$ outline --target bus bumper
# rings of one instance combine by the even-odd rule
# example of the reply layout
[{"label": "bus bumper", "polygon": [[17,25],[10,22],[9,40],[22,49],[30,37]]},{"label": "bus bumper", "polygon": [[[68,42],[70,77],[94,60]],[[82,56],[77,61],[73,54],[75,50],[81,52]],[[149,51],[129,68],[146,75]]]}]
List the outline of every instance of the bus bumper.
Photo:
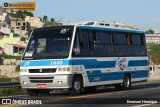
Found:
[{"label": "bus bumper", "polygon": [[20,83],[22,88],[29,89],[64,89],[71,88],[72,86],[72,81],[73,75],[55,75],[51,76],[53,75],[49,76],[33,76],[21,75],[20,78]]}]

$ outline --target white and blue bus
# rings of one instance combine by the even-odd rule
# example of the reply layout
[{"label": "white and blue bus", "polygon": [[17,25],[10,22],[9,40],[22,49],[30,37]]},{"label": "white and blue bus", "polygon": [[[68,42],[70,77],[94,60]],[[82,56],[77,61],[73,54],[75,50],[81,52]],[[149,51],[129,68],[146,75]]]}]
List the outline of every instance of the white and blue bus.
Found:
[{"label": "white and blue bus", "polygon": [[116,89],[120,89],[127,88],[131,87],[131,83],[136,82],[144,81],[149,77],[149,73],[147,51],[145,37],[144,32],[139,30],[131,29],[125,29],[113,27],[110,27],[109,24],[104,24],[104,27],[101,23],[98,25],[91,25],[94,23],[90,22],[83,25],[67,25],[50,27],[35,29],[32,33],[30,37],[29,41],[24,53],[20,67],[20,81],[22,88],[26,88],[29,95],[37,95],[43,92],[50,92],[50,90],[63,89],[68,89],[69,94],[76,95],[81,94],[83,90],[87,91],[91,91],[95,90],[99,86],[114,85]]}]

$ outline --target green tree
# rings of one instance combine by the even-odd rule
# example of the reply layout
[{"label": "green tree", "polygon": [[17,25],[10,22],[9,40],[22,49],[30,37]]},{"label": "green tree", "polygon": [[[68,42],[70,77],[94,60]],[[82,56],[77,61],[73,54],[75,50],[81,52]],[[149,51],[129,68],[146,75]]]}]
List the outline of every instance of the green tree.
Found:
[{"label": "green tree", "polygon": [[42,20],[41,16],[40,18],[39,16],[40,20],[41,22]]},{"label": "green tree", "polygon": [[154,34],[154,30],[150,29],[146,31],[145,32],[145,33],[152,34]]},{"label": "green tree", "polygon": [[47,22],[48,18],[45,14],[43,17],[43,22]]},{"label": "green tree", "polygon": [[55,19],[53,18],[51,18],[51,22],[55,22]]},{"label": "green tree", "polygon": [[25,18],[25,16],[29,16],[33,17],[34,16],[32,12],[27,12],[26,10],[22,12],[22,14]]},{"label": "green tree", "polygon": [[22,14],[22,11],[17,11],[16,14],[19,18],[24,18]]}]

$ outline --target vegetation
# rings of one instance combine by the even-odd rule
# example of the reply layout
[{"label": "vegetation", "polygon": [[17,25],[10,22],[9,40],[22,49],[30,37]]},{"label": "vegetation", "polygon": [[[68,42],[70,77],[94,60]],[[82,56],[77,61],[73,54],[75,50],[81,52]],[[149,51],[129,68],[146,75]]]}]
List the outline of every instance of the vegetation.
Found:
[{"label": "vegetation", "polygon": [[20,72],[20,65],[17,65],[15,70],[17,71],[15,72]]},{"label": "vegetation", "polygon": [[19,37],[19,34],[15,34],[14,32],[13,37]]},{"label": "vegetation", "polygon": [[25,94],[26,92],[26,90],[21,88],[22,87],[16,87],[12,88],[0,88],[0,96],[5,95],[12,95]]},{"label": "vegetation", "polygon": [[15,18],[20,18],[24,19],[26,16],[30,16],[33,17],[34,16],[32,12],[23,11],[19,11],[15,12],[11,11],[13,12],[9,13],[9,15]]},{"label": "vegetation", "polygon": [[151,45],[149,46],[148,47],[148,53],[149,59],[151,64],[159,65],[160,63],[160,46],[158,45]]},{"label": "vegetation", "polygon": [[61,25],[63,24],[59,22],[54,22],[48,21],[44,23],[44,27],[54,26]]},{"label": "vegetation", "polygon": [[154,30],[150,30],[152,29],[145,31],[146,34],[154,34]]},{"label": "vegetation", "polygon": [[48,18],[45,14],[43,17],[43,22],[47,22]]},{"label": "vegetation", "polygon": [[12,82],[19,81],[19,77],[15,78],[2,77],[0,78],[0,82]]},{"label": "vegetation", "polygon": [[8,55],[4,55],[2,56],[6,59],[12,59],[21,60],[21,56],[16,56]]}]

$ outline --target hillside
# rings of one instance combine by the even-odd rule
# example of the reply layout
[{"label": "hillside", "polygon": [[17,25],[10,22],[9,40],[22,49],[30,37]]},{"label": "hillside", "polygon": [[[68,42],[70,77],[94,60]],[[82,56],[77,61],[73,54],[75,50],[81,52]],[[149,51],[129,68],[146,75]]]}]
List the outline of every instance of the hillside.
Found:
[{"label": "hillside", "polygon": [[150,64],[152,64],[159,65],[160,63],[160,46],[158,45],[150,45],[152,46],[148,46],[148,55]]}]

